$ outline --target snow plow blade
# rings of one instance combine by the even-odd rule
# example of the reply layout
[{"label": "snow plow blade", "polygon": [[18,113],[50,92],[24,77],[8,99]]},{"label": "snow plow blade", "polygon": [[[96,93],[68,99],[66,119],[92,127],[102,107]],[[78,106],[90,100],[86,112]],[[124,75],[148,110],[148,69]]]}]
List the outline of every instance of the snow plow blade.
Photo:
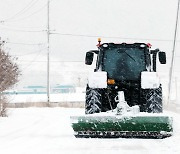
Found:
[{"label": "snow plow blade", "polygon": [[96,116],[86,115],[84,116],[73,116],[71,117],[72,127],[73,128],[75,137],[80,138],[120,138],[118,137],[127,138],[163,138],[171,136],[173,131],[172,122],[172,118],[167,116],[137,116],[133,117],[129,116],[125,116],[121,117],[117,116]]}]

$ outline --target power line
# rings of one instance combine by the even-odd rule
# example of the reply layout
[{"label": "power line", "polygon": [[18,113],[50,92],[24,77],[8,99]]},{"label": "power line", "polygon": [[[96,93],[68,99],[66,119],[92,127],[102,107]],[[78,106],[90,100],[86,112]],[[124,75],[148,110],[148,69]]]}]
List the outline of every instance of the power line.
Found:
[{"label": "power line", "polygon": [[[45,5],[44,5],[40,8],[34,12],[30,14],[29,15],[22,18],[16,20],[8,21],[9,22],[15,22],[25,20],[30,18],[28,17],[30,17],[36,14],[44,9],[47,5],[46,3]],[[2,20],[1,20],[0,23],[7,22]],[[53,0],[50,0],[51,3]]]},{"label": "power line", "polygon": [[23,70],[27,70],[27,68],[31,66],[33,62],[35,62],[38,57],[43,50],[42,50],[38,52],[35,56],[31,62],[30,60],[28,65],[27,63],[27,66],[21,69]]},{"label": "power line", "polygon": [[6,22],[15,18],[18,16],[19,16],[26,12],[36,4],[39,0],[36,0],[34,3],[34,0],[31,0],[24,8],[12,16],[2,21],[5,22]]},{"label": "power line", "polygon": [[13,55],[18,57],[25,56],[37,53],[38,52],[40,52],[48,48],[44,48],[39,50],[38,50],[24,54],[20,55]]},{"label": "power line", "polygon": [[151,41],[161,41],[170,42],[174,40],[164,39],[156,39],[142,38],[129,38],[125,37],[111,36],[96,35],[92,35],[78,34],[64,33],[55,32],[51,32],[51,34],[53,34],[68,36],[83,37],[88,37],[99,38],[97,37],[104,38],[116,38],[120,39],[135,40],[143,40],[148,41],[146,40]]},{"label": "power line", "polygon": [[15,26],[10,24],[4,23],[0,23],[2,27],[3,26],[4,26],[8,28],[12,28],[23,29],[42,29],[42,27],[28,27],[30,26],[26,27],[22,26],[24,27],[20,26]]},{"label": "power line", "polygon": [[30,43],[16,42],[12,42],[6,41],[6,43],[10,44],[23,45],[33,46],[46,45],[46,43]]},{"label": "power line", "polygon": [[45,8],[47,4],[45,5],[36,11],[25,17],[12,21],[10,22],[15,22],[25,20],[30,18],[28,17],[34,16],[32,15],[36,14]]},{"label": "power line", "polygon": [[[44,32],[46,30],[22,30],[9,28],[3,28],[5,27],[1,28],[2,29],[10,31],[23,32]],[[2,26],[1,24],[0,26]]]}]

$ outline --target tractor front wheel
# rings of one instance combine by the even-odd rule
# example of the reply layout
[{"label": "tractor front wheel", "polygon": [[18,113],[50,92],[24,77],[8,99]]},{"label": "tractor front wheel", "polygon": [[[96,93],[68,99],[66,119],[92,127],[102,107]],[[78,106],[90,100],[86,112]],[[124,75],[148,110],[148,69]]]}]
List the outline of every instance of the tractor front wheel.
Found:
[{"label": "tractor front wheel", "polygon": [[98,113],[101,112],[102,106],[102,101],[101,90],[96,88],[92,89],[94,88],[89,88],[87,85],[86,92],[86,96],[85,109],[85,113],[88,114]]}]

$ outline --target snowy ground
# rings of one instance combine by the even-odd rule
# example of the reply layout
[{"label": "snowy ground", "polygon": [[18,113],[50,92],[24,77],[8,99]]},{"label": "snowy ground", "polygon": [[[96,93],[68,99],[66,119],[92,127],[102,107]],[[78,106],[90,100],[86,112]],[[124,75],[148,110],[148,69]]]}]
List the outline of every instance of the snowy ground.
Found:
[{"label": "snowy ground", "polygon": [[73,136],[73,131],[70,125],[70,115],[77,115],[85,113],[83,109],[61,108],[24,108],[22,109],[8,109],[9,117],[0,118],[0,153],[3,154],[68,154],[108,154],[116,154],[120,153],[125,154],[152,154],[150,153],[157,154],[161,153],[166,154],[180,154],[180,148],[179,144],[180,138],[180,114],[173,112],[165,112],[174,117],[174,136],[164,139],[121,139],[123,138],[115,139],[78,139]]}]

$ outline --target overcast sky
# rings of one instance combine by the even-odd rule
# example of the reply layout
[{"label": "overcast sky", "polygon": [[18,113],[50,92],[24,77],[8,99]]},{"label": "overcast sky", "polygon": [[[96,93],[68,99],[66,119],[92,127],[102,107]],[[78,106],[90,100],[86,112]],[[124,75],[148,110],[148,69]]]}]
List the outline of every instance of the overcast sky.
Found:
[{"label": "overcast sky", "polygon": [[[65,72],[67,77],[63,77],[62,64],[57,61],[84,61],[85,52],[96,48],[97,40],[98,36],[101,36],[103,42],[131,42],[129,43],[140,42],[151,43],[153,48],[158,48],[166,52],[169,60],[171,55],[173,42],[177,5],[177,0],[96,0],[50,0],[50,27],[51,31],[50,40],[50,55],[52,80],[58,83],[58,78],[71,80],[71,73],[73,69],[74,63],[70,66],[67,64],[70,70]],[[47,37],[46,33],[47,25],[47,0],[1,0],[0,9],[0,37],[7,42],[4,49],[12,55],[19,57],[18,62],[22,70],[23,78],[23,83],[30,84],[45,83],[47,51],[46,48]],[[86,67],[81,63],[82,66],[80,72]],[[176,55],[180,56],[178,52]],[[33,73],[35,77],[32,76]]]}]

